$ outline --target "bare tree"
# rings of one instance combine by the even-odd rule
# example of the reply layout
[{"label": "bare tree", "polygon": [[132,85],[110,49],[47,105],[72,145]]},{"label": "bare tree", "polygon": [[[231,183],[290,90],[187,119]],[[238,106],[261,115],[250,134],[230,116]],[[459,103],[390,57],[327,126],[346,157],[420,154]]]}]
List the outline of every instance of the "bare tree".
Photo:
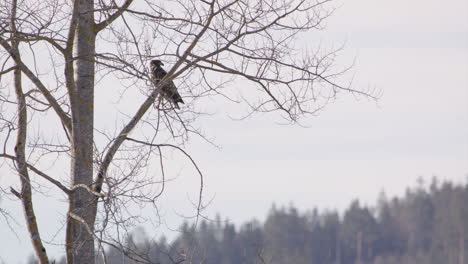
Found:
[{"label": "bare tree", "polygon": [[[279,111],[286,120],[295,122],[305,115],[313,114],[342,91],[375,98],[369,91],[353,90],[346,82],[342,85],[340,78],[348,68],[338,69],[335,60],[338,50],[303,52],[295,43],[301,34],[321,29],[322,23],[331,13],[330,0],[283,0],[279,1],[259,0],[250,1],[238,0],[176,0],[168,1],[98,0],[42,0],[4,0],[0,5],[0,30],[1,126],[3,149],[0,157],[11,162],[12,171],[17,173],[22,190],[11,189],[11,193],[21,200],[31,241],[40,263],[48,263],[48,257],[35,216],[31,173],[61,190],[68,197],[68,206],[65,244],[68,263],[95,263],[97,251],[102,253],[105,245],[122,249],[120,233],[139,215],[125,209],[129,203],[154,203],[164,190],[165,174],[163,151],[173,149],[183,154],[194,166],[196,174],[202,175],[194,160],[182,147],[190,135],[205,136],[194,126],[194,120],[205,112],[198,104],[206,98],[244,102],[250,109],[248,113]],[[107,131],[94,122],[95,90],[109,88],[105,80],[113,80],[115,93],[121,92],[123,96],[138,96],[141,100],[113,132]],[[53,175],[43,165],[51,154],[61,161],[70,163],[69,182]],[[175,83],[186,104],[178,111],[161,95],[161,87],[171,82]],[[159,59],[171,65],[162,81],[152,81],[148,68],[151,59]],[[54,130],[63,132],[56,137],[38,136],[30,131],[43,129],[37,124],[47,118]],[[154,171],[155,166],[159,168],[159,177],[143,177],[145,170]],[[151,165],[150,160],[153,156],[160,160],[158,166]],[[200,189],[197,211],[203,207]],[[11,143],[15,134],[17,143]],[[0,186],[4,190],[9,186]]]}]

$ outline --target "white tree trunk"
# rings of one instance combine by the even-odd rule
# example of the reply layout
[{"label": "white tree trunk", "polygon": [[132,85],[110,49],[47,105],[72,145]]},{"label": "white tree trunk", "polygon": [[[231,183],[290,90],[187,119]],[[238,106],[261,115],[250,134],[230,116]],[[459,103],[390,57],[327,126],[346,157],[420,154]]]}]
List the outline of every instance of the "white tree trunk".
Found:
[{"label": "white tree trunk", "polygon": [[[93,138],[94,80],[95,70],[94,55],[95,51],[94,8],[93,0],[79,0],[79,15],[75,38],[74,56],[75,58],[75,83],[76,91],[71,95],[76,97],[71,99],[72,105],[72,133],[71,142],[72,148],[71,181],[73,186],[80,184],[91,186],[93,179]],[[69,217],[67,228],[67,260],[69,264],[74,263],[82,263],[91,264],[95,263],[95,249],[93,235],[90,233],[94,231],[94,223],[93,208],[92,204],[96,202],[92,193],[83,188],[76,188],[70,198]]]}]

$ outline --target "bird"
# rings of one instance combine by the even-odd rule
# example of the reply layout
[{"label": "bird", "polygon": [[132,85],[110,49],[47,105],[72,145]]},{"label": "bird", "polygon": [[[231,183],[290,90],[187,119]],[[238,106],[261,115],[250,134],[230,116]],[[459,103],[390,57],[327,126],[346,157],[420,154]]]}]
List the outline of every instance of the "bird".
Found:
[{"label": "bird", "polygon": [[[170,80],[165,83],[161,89],[163,97],[164,97],[168,100],[174,104],[177,109],[181,109],[180,108],[178,104],[179,103],[185,104],[177,90],[177,88],[172,80]],[[153,81],[156,86],[167,74],[167,73],[161,66],[165,65],[164,64],[161,60],[152,60],[150,64],[151,77]]]}]

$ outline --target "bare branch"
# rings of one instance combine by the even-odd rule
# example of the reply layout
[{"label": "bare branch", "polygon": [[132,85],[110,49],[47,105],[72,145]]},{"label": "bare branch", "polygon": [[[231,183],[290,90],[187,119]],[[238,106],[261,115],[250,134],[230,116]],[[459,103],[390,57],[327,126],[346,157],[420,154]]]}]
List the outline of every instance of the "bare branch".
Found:
[{"label": "bare branch", "polygon": [[[66,187],[58,181],[56,180],[52,177],[43,172],[32,165],[28,163],[25,165],[35,173],[51,183],[63,191],[64,193],[69,194],[70,194],[71,190]],[[9,159],[15,161],[17,161],[17,157],[11,155],[5,154],[0,154],[0,157]]]},{"label": "bare branch", "polygon": [[198,222],[198,216],[200,212],[202,209],[202,197],[204,185],[203,174],[197,164],[194,160],[186,151],[179,147],[175,145],[171,144],[154,144],[127,137],[126,138],[127,140],[139,143],[145,145],[159,148],[164,147],[171,147],[176,149],[183,153],[191,162],[197,171],[200,177],[200,185],[198,201],[197,208],[197,221],[195,222]]},{"label": "bare branch", "polygon": [[122,6],[114,13],[111,15],[105,20],[96,25],[95,28],[96,33],[100,31],[113,22],[123,14],[131,4],[132,4],[133,0],[126,0]]},{"label": "bare branch", "polygon": [[105,155],[103,163],[99,167],[97,178],[94,185],[93,190],[99,193],[101,191],[104,178],[106,176],[107,170],[111,163],[113,158],[126,138],[135,127],[153,103],[160,90],[156,89],[147,98],[137,111],[136,113],[126,126],[122,129],[117,138],[115,139]]},{"label": "bare branch", "polygon": [[39,79],[35,75],[21,60],[14,52],[12,47],[7,43],[7,41],[0,37],[0,45],[4,47],[4,49],[8,51],[21,71],[33,82],[50,104],[68,130],[71,131],[71,121],[70,117],[66,114],[56,100],[49,91]]},{"label": "bare branch", "polygon": [[75,184],[72,189],[72,191],[73,191],[79,188],[82,188],[98,197],[102,197],[100,198],[106,197],[106,195],[93,191],[90,187],[84,184]]},{"label": "bare branch", "polygon": [[[15,92],[17,100],[18,124],[17,139],[15,147],[16,158],[15,159],[17,168],[16,168],[21,184],[21,194],[15,191],[13,193],[21,200],[30,237],[35,252],[41,264],[49,263],[48,256],[42,242],[39,231],[33,205],[32,194],[30,180],[26,163],[26,155],[25,151],[27,132],[27,107],[22,85],[21,72],[19,65],[20,61],[19,41],[14,38],[11,41],[11,45],[10,49],[7,49],[14,60],[15,60],[16,66],[13,72],[13,77]],[[17,0],[13,0],[11,8],[11,16],[10,25],[13,36],[15,35],[17,30],[16,23]],[[9,46],[7,42],[0,38],[0,44],[3,46]]]}]

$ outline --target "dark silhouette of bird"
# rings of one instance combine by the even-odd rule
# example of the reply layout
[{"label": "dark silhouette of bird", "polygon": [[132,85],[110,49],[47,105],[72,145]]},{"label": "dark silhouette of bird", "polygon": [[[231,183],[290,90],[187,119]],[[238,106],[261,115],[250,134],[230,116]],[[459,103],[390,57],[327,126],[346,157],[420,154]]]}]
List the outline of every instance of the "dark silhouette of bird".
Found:
[{"label": "dark silhouette of bird", "polygon": [[[166,81],[166,82],[161,89],[163,97],[165,98],[174,104],[177,109],[180,109],[178,103],[180,103],[184,104],[184,102],[181,97],[177,90],[177,88],[172,80],[170,81]],[[150,64],[151,76],[152,80],[156,86],[167,74],[167,73],[161,66],[161,65],[165,65],[159,60],[152,60]]]}]

